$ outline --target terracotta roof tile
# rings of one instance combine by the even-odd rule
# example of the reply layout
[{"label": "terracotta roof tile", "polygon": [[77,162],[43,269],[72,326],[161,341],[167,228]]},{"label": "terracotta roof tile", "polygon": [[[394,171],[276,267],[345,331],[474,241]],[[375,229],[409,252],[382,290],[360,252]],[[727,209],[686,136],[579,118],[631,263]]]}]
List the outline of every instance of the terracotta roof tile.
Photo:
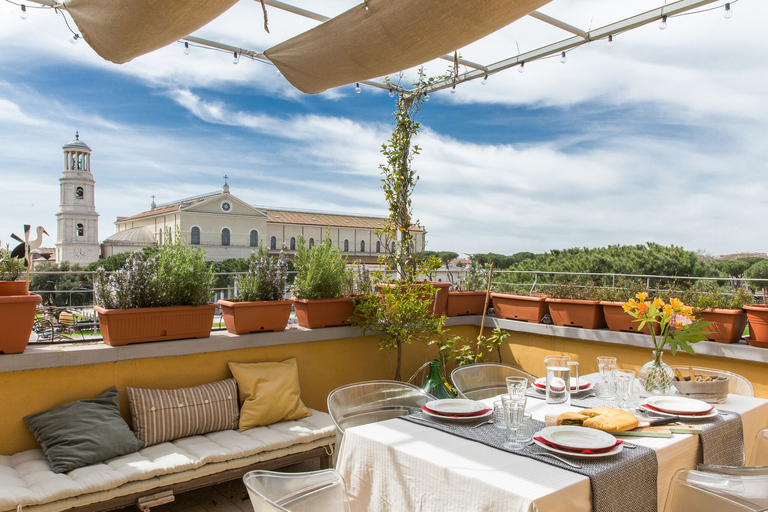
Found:
[{"label": "terracotta roof tile", "polygon": [[181,205],[183,204],[187,206],[201,202],[219,194],[218,192],[213,194],[192,199],[182,200],[172,203],[160,206],[150,210],[128,217],[118,217],[117,220],[121,222],[139,219],[172,212],[179,210]]},{"label": "terracotta roof tile", "polygon": [[[387,217],[358,216],[340,213],[339,214],[295,211],[289,210],[285,210],[265,209],[268,223],[293,224],[354,228],[373,229],[382,229],[387,221]],[[422,228],[413,228],[412,231],[422,231]]]}]

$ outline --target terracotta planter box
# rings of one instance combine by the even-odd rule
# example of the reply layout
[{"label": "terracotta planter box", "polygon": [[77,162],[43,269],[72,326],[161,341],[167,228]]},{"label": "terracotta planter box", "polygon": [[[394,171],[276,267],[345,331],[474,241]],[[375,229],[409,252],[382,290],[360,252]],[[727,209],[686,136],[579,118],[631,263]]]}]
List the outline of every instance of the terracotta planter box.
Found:
[{"label": "terracotta planter box", "polygon": [[[622,309],[623,302],[601,301],[600,304],[602,308],[606,324],[610,331],[625,332],[638,332],[649,335],[651,334],[649,324],[646,324],[641,331],[637,331],[640,323]],[[660,331],[658,324],[654,324],[657,335]]]},{"label": "terracotta planter box", "polygon": [[747,315],[743,309],[708,309],[701,312],[700,316],[703,320],[714,322],[710,326],[704,329],[708,340],[724,343],[734,343],[741,340],[747,323]]},{"label": "terracotta planter box", "polygon": [[135,343],[172,340],[191,338],[206,338],[210,336],[216,304],[199,306],[182,306],[147,308],[119,309],[105,309],[94,305],[94,310],[98,313],[99,325],[105,343],[111,346],[119,346]]},{"label": "terracotta planter box", "polygon": [[523,296],[493,293],[493,306],[496,317],[506,319],[510,319],[534,323],[540,323],[542,319],[549,311],[549,307],[545,295],[539,296]]},{"label": "terracotta planter box", "polygon": [[592,300],[560,299],[546,298],[548,305],[549,303],[550,314],[555,325],[562,326],[580,327],[590,329],[595,329],[602,328],[606,326],[605,318],[600,301]]},{"label": "terracotta planter box", "polygon": [[[2,331],[0,335],[0,352],[7,354],[23,353],[30,338],[35,318],[36,306],[42,299],[39,295],[33,294],[0,296],[0,316],[3,320]],[[21,283],[26,285],[26,281]]]},{"label": "terracotta planter box", "polygon": [[26,281],[0,281],[0,296],[22,296],[28,294],[27,283]]},{"label": "terracotta planter box", "polygon": [[264,331],[282,331],[286,328],[290,315],[293,300],[242,302],[226,300],[218,300],[228,333],[238,334],[238,335]]},{"label": "terracotta planter box", "polygon": [[334,326],[349,325],[354,308],[352,301],[356,297],[344,297],[333,299],[300,299],[294,298],[294,308],[298,322],[301,327],[312,329]]},{"label": "terracotta planter box", "polygon": [[768,348],[768,308],[764,305],[744,305],[749,324],[749,335],[746,339],[749,345],[755,346],[763,348]]},{"label": "terracotta planter box", "polygon": [[[447,304],[446,303],[445,313],[448,317],[467,315],[482,315],[486,296],[486,292],[482,291],[454,291],[448,293]],[[489,300],[489,308],[491,307]]]},{"label": "terracotta planter box", "polygon": [[[442,316],[445,312],[448,300],[449,291],[451,284],[446,282],[437,282],[431,281],[430,283],[435,290],[431,297],[429,309],[437,316]],[[387,284],[378,284],[377,288],[399,286],[394,283],[389,283]]]}]

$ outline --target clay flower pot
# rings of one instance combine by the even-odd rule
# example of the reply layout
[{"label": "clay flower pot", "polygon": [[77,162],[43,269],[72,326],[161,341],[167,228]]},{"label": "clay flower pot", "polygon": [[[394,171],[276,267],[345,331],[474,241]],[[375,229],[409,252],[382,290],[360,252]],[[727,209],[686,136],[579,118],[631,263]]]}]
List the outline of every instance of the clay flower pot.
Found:
[{"label": "clay flower pot", "polygon": [[764,305],[744,305],[749,324],[749,335],[746,339],[749,345],[765,348],[768,348],[768,307]]},{"label": "clay flower pot", "polygon": [[286,328],[290,315],[293,300],[259,301],[245,302],[226,300],[218,300],[227,330],[230,333],[238,335],[264,331],[282,331]]},{"label": "clay flower pot", "polygon": [[210,337],[216,305],[210,304],[199,306],[181,306],[125,309],[106,309],[94,305],[94,309],[98,314],[99,326],[105,343],[111,346],[119,346],[135,343],[172,340],[191,338],[206,338]]},{"label": "clay flower pot", "polygon": [[747,315],[743,309],[725,309],[711,308],[701,312],[700,316],[703,320],[713,322],[710,326],[704,329],[707,339],[722,343],[733,343],[737,342],[742,338],[747,322]]},{"label": "clay flower pot", "polygon": [[[445,312],[451,284],[447,282],[442,282],[431,281],[415,284],[416,285],[430,283],[435,290],[432,293],[429,308],[435,316],[442,316]],[[386,287],[405,286],[394,283],[381,283],[376,285],[379,289]]]},{"label": "clay flower pot", "polygon": [[[35,318],[36,306],[42,299],[38,294],[25,294],[0,296],[0,318],[4,318],[0,340],[0,352],[7,354],[23,353],[30,338]],[[26,281],[21,283],[26,285]]]},{"label": "clay flower pot", "polygon": [[496,317],[506,319],[518,320],[533,323],[540,323],[542,319],[549,311],[549,307],[546,301],[546,295],[536,296],[524,296],[492,293],[493,306]]},{"label": "clay flower pot", "polygon": [[[466,315],[482,315],[485,303],[486,291],[449,291],[445,311],[446,316],[452,317]],[[489,308],[491,307],[489,302]]]},{"label": "clay flower pot", "polygon": [[27,281],[0,281],[0,296],[20,296],[28,294]]},{"label": "clay flower pot", "polygon": [[[611,331],[624,332],[640,332],[649,335],[651,334],[649,324],[645,325],[642,330],[638,331],[639,322],[633,317],[626,313],[622,308],[623,302],[601,301],[600,304],[602,308],[606,324]],[[655,329],[657,334],[661,332],[658,324],[654,324]]]},{"label": "clay flower pot", "polygon": [[344,297],[332,299],[300,299],[294,298],[294,308],[298,322],[301,327],[312,329],[334,326],[349,325],[354,309],[353,301],[355,297]]},{"label": "clay flower pot", "polygon": [[593,329],[602,328],[606,326],[605,319],[600,301],[594,300],[560,299],[547,298],[546,300],[549,305],[550,313],[552,320],[555,325],[561,326],[584,327],[582,328]]}]

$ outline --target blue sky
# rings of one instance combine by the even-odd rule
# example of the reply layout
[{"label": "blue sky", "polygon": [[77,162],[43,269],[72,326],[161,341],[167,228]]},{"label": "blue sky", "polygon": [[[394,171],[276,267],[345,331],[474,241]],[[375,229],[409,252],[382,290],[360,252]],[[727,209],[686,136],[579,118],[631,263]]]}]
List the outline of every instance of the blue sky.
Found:
[{"label": "blue sky", "polygon": [[[764,65],[768,44],[760,21],[768,17],[768,4],[759,0],[733,2],[734,18],[725,21],[720,10],[671,19],[663,33],[653,24],[617,37],[611,50],[600,40],[569,53],[568,64],[554,59],[531,63],[522,75],[513,69],[490,77],[487,85],[462,83],[455,94],[435,93],[420,114],[422,154],[413,161],[421,177],[414,196],[414,212],[428,230],[428,249],[499,253],[652,241],[713,253],[768,251],[768,233],[760,228],[767,213],[768,68]],[[68,44],[69,33],[60,16],[49,10],[30,9],[29,20],[18,19],[18,6],[0,3],[0,176],[4,194],[0,209],[0,242],[27,223],[44,225],[52,236],[44,245],[53,246],[62,158],[61,148],[77,131],[92,148],[101,240],[113,233],[115,217],[147,210],[153,193],[159,203],[218,189],[226,172],[234,194],[256,205],[386,214],[379,182],[380,147],[389,134],[393,101],[385,92],[366,88],[358,95],[350,85],[315,96],[302,95],[276,74],[274,67],[244,59],[235,67],[227,54],[195,49],[186,57],[177,43],[120,66],[103,61],[84,43]],[[258,2],[242,2],[197,34],[252,49],[264,49],[309,26],[270,10],[271,35],[263,33]],[[541,10],[586,29],[659,5],[649,0],[627,0],[618,6],[595,0],[556,0]],[[486,62],[507,56],[516,41],[524,51],[550,34],[533,20],[523,20],[461,51],[464,58]],[[332,15],[354,4],[346,0],[323,3],[323,13]],[[444,72],[446,62],[427,64],[430,75]],[[321,11],[312,1],[296,1],[299,5]]]}]

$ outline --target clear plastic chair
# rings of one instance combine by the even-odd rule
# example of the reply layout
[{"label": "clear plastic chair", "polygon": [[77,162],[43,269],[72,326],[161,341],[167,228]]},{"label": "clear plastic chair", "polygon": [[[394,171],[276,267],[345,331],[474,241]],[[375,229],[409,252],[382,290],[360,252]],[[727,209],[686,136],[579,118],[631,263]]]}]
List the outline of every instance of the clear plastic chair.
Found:
[{"label": "clear plastic chair", "polygon": [[768,429],[764,429],[759,431],[754,442],[750,457],[747,461],[748,466],[725,466],[698,464],[696,469],[702,471],[725,474],[740,475],[768,475]]},{"label": "clear plastic chair", "polygon": [[246,487],[255,512],[315,512],[319,511],[328,512],[350,512],[346,487],[340,474],[333,469],[317,471],[302,473],[281,473],[269,471],[252,471],[244,475],[243,480]]},{"label": "clear plastic chair", "polygon": [[731,512],[764,511],[768,505],[768,475],[728,475],[691,470],[680,470],[674,475],[669,490],[664,510],[666,512]]},{"label": "clear plastic chair", "polygon": [[703,372],[707,374],[714,374],[729,378],[729,386],[728,393],[733,394],[754,397],[754,390],[750,381],[744,377],[738,374],[723,370],[699,367],[677,366],[671,366],[671,368],[681,370],[683,375],[687,375],[689,368],[692,368],[694,372]]},{"label": "clear plastic chair", "polygon": [[453,370],[451,378],[461,398],[480,400],[507,393],[506,377],[516,376],[528,378],[531,383],[536,380],[535,376],[519,368],[499,363],[479,363],[471,365],[461,366]]},{"label": "clear plastic chair", "polygon": [[759,431],[756,437],[753,447],[751,455],[748,462],[749,466],[764,466],[768,467],[768,429],[764,429]]}]

